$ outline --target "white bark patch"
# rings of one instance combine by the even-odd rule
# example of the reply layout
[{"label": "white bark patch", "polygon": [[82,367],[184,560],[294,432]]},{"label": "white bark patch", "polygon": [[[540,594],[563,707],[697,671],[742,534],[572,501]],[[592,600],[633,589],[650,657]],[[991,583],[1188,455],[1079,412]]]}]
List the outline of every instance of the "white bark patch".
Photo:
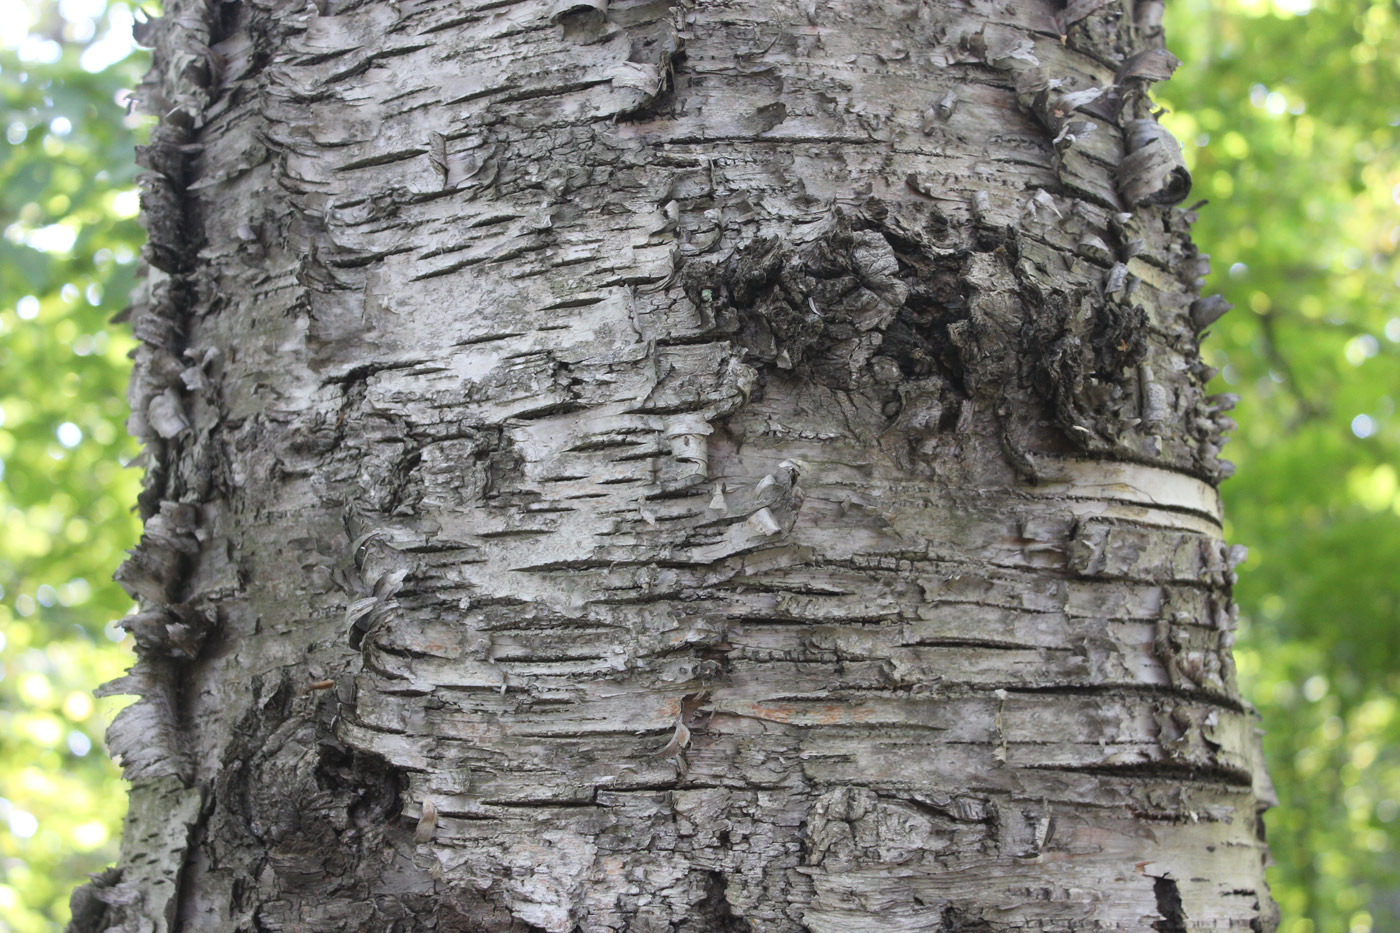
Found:
[{"label": "white bark patch", "polygon": [[582,905],[590,880],[589,873],[599,850],[583,836],[561,831],[544,832],[537,841],[516,843],[505,853],[502,860],[512,871],[508,886],[510,905],[519,918],[552,933],[567,933],[577,924],[576,912]]}]

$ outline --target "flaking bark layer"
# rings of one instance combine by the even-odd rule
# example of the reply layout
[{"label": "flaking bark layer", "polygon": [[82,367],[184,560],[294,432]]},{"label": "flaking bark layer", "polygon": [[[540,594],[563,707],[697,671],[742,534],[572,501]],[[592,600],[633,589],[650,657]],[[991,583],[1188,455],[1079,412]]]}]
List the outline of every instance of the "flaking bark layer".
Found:
[{"label": "flaking bark layer", "polygon": [[73,931],[631,931],[635,933],[1273,929],[1259,813],[1271,796],[1233,670],[1232,568],[1243,553],[1222,543],[1216,484],[1229,399],[1205,397],[1198,336],[1225,308],[1198,293],[1208,263],[1189,242],[1188,175],[1144,93],[1176,65],[1160,45],[1159,4],[553,0],[429,3],[412,0],[176,0],[140,33],[156,53],[141,99],[162,120],[143,156],[148,275],[129,316],[138,337],[131,429],[146,442],[145,536],[118,577],[141,603],[129,620],[140,662],[113,690],[140,694],[109,736],[134,786],[121,863],[75,894]]}]

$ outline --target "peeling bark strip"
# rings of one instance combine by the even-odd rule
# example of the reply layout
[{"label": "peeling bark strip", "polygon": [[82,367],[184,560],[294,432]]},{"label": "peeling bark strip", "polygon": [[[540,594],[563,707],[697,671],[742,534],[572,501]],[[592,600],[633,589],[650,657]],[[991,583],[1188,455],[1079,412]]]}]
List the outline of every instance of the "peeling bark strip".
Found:
[{"label": "peeling bark strip", "polygon": [[1230,397],[1205,397],[1199,335],[1227,308],[1198,292],[1209,262],[1190,245],[1180,151],[1153,119],[1144,90],[1177,64],[1161,47],[1159,2],[721,2],[717,0],[317,0],[171,0],[166,17],[141,28],[156,57],[140,97],[162,120],[143,156],[148,275],[129,316],[139,338],[130,426],[146,442],[145,536],[118,576],[134,595],[138,666],[110,689],[140,694],[109,736],[134,785],[122,862],[75,894],[73,931],[395,930],[704,933],[1273,930],[1259,811],[1271,800],[1254,722],[1235,685],[1231,588],[1242,551],[1222,544],[1216,483]]}]

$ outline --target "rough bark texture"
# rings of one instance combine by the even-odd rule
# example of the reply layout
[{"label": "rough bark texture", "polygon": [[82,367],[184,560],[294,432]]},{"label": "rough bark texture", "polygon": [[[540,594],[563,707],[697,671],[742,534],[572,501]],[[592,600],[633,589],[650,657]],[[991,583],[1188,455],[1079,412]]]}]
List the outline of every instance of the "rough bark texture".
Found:
[{"label": "rough bark texture", "polygon": [[139,337],[132,429],[149,444],[145,538],[118,576],[140,600],[137,668],[112,690],[140,694],[110,733],[134,789],[122,863],[76,894],[74,931],[611,931],[701,933],[1273,930],[1259,811],[1271,797],[1231,662],[1233,550],[1222,544],[1215,484],[1228,399],[1205,397],[1198,333],[1225,309],[1197,295],[1207,262],[1189,243],[1188,176],[1144,93],[1176,64],[1162,49],[1157,2],[676,0],[170,0],[167,17],[142,29],[157,57],[141,97],[163,119],[144,155],[150,274],[131,315]]}]

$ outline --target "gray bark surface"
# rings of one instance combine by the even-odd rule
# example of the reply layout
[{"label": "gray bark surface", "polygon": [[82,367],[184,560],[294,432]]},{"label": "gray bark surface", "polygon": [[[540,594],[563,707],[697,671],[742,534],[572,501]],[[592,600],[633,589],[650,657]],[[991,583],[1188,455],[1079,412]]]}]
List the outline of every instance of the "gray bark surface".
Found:
[{"label": "gray bark surface", "polygon": [[1260,811],[1272,798],[1231,660],[1235,549],[1223,544],[1216,486],[1229,398],[1205,396],[1199,335],[1225,308],[1198,295],[1207,262],[1189,242],[1188,177],[1145,92],[1177,64],[1162,48],[1158,2],[591,0],[176,0],[142,32],[156,54],[141,100],[162,119],[142,157],[150,273],[130,315],[139,339],[131,427],[148,445],[144,538],[117,575],[141,603],[129,619],[141,661],[112,691],[139,694],[109,734],[133,787],[122,862],[74,895],[74,931],[608,931],[702,933],[1273,930]]}]

